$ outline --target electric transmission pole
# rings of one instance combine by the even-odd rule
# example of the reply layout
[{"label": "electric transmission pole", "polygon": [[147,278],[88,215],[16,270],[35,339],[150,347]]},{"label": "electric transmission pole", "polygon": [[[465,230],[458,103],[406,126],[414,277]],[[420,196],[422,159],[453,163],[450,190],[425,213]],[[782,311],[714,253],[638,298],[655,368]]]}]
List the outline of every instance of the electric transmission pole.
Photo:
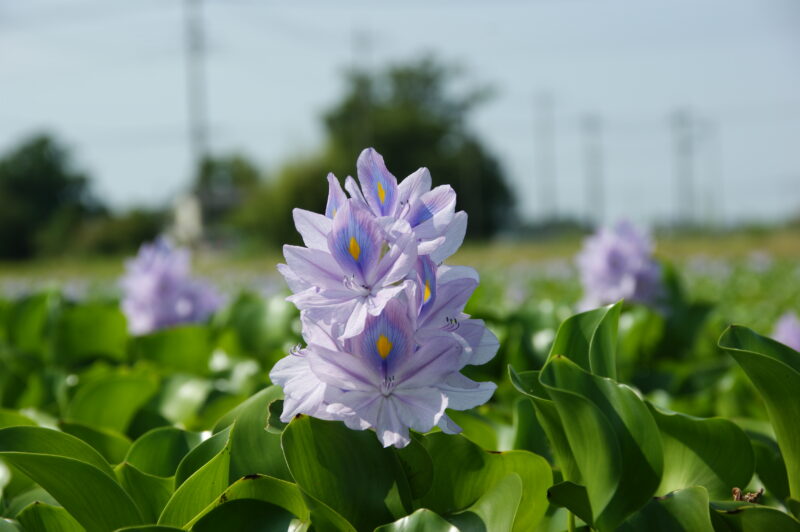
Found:
[{"label": "electric transmission pole", "polygon": [[541,92],[536,99],[536,122],[535,135],[536,173],[539,183],[540,208],[543,221],[552,221],[558,216],[557,201],[556,149],[555,142],[555,107],[553,95],[548,92]]},{"label": "electric transmission pole", "polygon": [[601,226],[604,220],[605,210],[603,159],[602,124],[600,117],[593,114],[586,114],[581,121],[581,129],[584,142],[584,160],[586,203],[586,215],[588,220],[596,226]]},{"label": "electric transmission pole", "polygon": [[682,109],[674,112],[671,121],[673,137],[675,162],[676,223],[680,225],[691,225],[694,221],[694,216],[696,207],[694,203],[694,161],[695,147],[694,122],[691,112],[687,109]]},{"label": "electric transmission pole", "polygon": [[202,0],[184,0],[184,8],[186,47],[186,72],[189,127],[189,142],[193,169],[193,173],[199,171],[201,163],[208,155],[208,139],[205,71],[204,67],[205,39],[202,16]]}]

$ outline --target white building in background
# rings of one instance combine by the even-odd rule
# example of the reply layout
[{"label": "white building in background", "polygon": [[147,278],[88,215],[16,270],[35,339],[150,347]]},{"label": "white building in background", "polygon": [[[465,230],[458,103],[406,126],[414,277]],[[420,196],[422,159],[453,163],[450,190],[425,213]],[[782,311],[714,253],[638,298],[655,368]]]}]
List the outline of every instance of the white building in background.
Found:
[{"label": "white building in background", "polygon": [[200,202],[196,195],[192,194],[188,194],[178,198],[173,205],[173,224],[169,231],[172,238],[181,245],[194,246],[198,244],[203,235],[202,211]]}]

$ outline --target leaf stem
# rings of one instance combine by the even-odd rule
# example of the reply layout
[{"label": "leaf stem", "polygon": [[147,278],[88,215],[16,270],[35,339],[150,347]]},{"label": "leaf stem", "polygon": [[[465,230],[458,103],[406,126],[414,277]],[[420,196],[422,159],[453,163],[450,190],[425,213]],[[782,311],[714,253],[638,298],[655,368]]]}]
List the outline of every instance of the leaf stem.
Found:
[{"label": "leaf stem", "polygon": [[568,511],[568,532],[575,532],[575,518],[574,514],[570,511]]}]

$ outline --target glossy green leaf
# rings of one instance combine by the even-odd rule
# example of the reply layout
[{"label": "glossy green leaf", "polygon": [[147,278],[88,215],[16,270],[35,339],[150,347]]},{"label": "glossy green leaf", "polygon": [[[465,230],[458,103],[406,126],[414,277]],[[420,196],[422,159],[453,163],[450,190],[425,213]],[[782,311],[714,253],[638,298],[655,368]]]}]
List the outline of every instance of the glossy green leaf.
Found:
[{"label": "glossy green leaf", "polygon": [[208,327],[193,324],[172,327],[134,338],[132,342],[131,350],[134,359],[148,360],[155,363],[164,370],[181,371],[196,375],[205,375],[209,373],[209,361],[213,347]]},{"label": "glossy green leaf", "polygon": [[594,522],[591,505],[586,487],[569,481],[565,481],[552,486],[548,491],[548,499],[552,505],[569,509],[569,511],[587,523]]},{"label": "glossy green leaf", "polygon": [[90,445],[102,455],[106,461],[113,465],[122,462],[131,444],[130,440],[126,436],[107,429],[100,429],[91,427],[78,423],[64,422],[60,422],[59,426],[64,432],[79,438]]},{"label": "glossy green leaf", "polygon": [[19,426],[0,430],[0,453],[6,454],[11,453],[27,453],[62,456],[76,459],[93,466],[111,478],[114,478],[114,474],[109,464],[98,452],[86,443],[74,436],[54,430],[40,427],[28,426]]},{"label": "glossy green leaf", "polygon": [[18,523],[14,521],[0,517],[0,532],[22,532],[22,528],[19,528]]},{"label": "glossy green leaf", "polygon": [[534,406],[538,423],[542,428],[549,442],[549,446],[565,480],[581,482],[581,474],[570,447],[560,416],[556,407],[545,387],[540,382],[540,371],[529,371],[517,372],[509,365],[509,374],[511,382],[517,390],[530,398]]},{"label": "glossy green leaf", "polygon": [[349,429],[339,422],[331,422],[303,416],[294,419],[283,432],[282,444],[287,463],[294,479],[302,490],[329,506],[355,526],[357,530],[372,529],[406,514],[410,505],[410,488],[399,461],[391,449],[383,449],[372,431],[356,431]]},{"label": "glossy green leaf", "polygon": [[191,529],[195,532],[218,532],[222,530],[234,530],[238,532],[284,532],[295,529],[291,526],[297,521],[294,515],[282,508],[263,501],[250,499],[237,499],[229,502],[215,508],[199,520]]},{"label": "glossy green leaf", "polygon": [[17,516],[17,520],[22,525],[25,532],[83,532],[84,528],[62,507],[39,502],[34,502],[23,510]]},{"label": "glossy green leaf", "polygon": [[184,482],[178,487],[166,505],[158,520],[158,524],[183,527],[225,490],[228,485],[228,479],[230,467],[230,442],[210,460],[196,471]]},{"label": "glossy green leaf", "polygon": [[515,521],[523,490],[522,479],[515,473],[511,473],[495,484],[492,488],[488,490],[468,509],[448,517],[448,520],[456,525],[462,530],[483,530],[497,532],[511,532],[514,527]]},{"label": "glossy green leaf", "polygon": [[303,521],[309,521],[309,512],[301,492],[297,485],[278,479],[262,475],[255,475],[240,479],[223,492],[220,496],[200,513],[196,515],[190,525],[218,506],[237,499],[252,499],[267,502],[285,509]]},{"label": "glossy green leaf", "polygon": [[68,360],[72,363],[95,357],[103,357],[115,360],[124,361],[127,355],[127,343],[128,337],[126,320],[118,305],[102,303],[84,303],[64,309],[58,319],[55,332],[55,349],[59,360]]},{"label": "glossy green leaf", "polygon": [[119,433],[125,433],[134,415],[155,393],[157,389],[157,382],[152,378],[144,375],[124,372],[110,374],[90,381],[79,387],[68,407],[65,416],[68,421],[80,423],[93,427],[110,429]]},{"label": "glossy green leaf", "polygon": [[786,467],[777,444],[773,439],[765,435],[752,432],[748,432],[754,453],[756,465],[756,472],[759,478],[764,485],[768,494],[770,494],[779,500],[783,500],[789,497],[789,488]]},{"label": "glossy green leaf", "polygon": [[155,476],[170,477],[174,475],[181,461],[194,447],[200,443],[200,434],[185,431],[174,427],[159,427],[144,434],[133,443],[124,459],[141,471]]},{"label": "glossy green leaf", "polygon": [[432,460],[434,467],[433,484],[428,493],[419,501],[420,505],[442,515],[447,515],[467,509],[509,474],[516,473],[521,477],[523,486],[522,498],[514,525],[514,530],[521,531],[534,529],[547,509],[547,488],[552,485],[552,471],[546,460],[539,456],[526,451],[512,451],[500,453],[484,451],[467,439],[460,436],[441,433],[433,433],[425,436],[422,441]]},{"label": "glossy green leaf", "polygon": [[168,532],[183,531],[183,529],[175,527],[159,525],[147,525],[143,526],[138,526],[121,528],[116,530],[115,532]]},{"label": "glossy green leaf", "polygon": [[621,303],[614,304],[574,315],[563,322],[559,328],[550,351],[550,358],[559,355],[568,358],[585,370],[598,376],[616,378],[616,368],[615,353],[617,337],[617,326],[621,309]]},{"label": "glossy green leaf", "polygon": [[45,335],[54,310],[60,300],[60,296],[52,292],[44,292],[23,298],[13,303],[7,316],[8,320],[7,324],[8,340],[11,345],[23,352],[41,352],[45,347],[46,339]]},{"label": "glossy green leaf", "polygon": [[612,529],[648,501],[659,485],[663,468],[663,452],[657,426],[647,406],[633,390],[612,380],[589,374],[567,358],[555,356],[542,371],[540,380],[547,388],[559,413],[570,448],[581,474],[581,484],[586,487],[596,528]]},{"label": "glossy green leaf", "polygon": [[52,496],[39,486],[32,484],[32,488],[19,494],[7,501],[7,506],[2,514],[14,518],[18,515],[17,514],[34,502],[40,502],[48,504],[52,506],[59,506],[59,503]]},{"label": "glossy green leaf", "polygon": [[307,507],[309,511],[314,530],[320,532],[356,532],[356,528],[346,519],[340,514],[323,502],[307,493],[303,492],[303,496]]},{"label": "glossy green leaf", "polygon": [[665,495],[676,490],[698,486],[704,487],[708,493],[706,498],[721,499],[730,496],[732,486],[745,487],[751,480],[755,466],[753,451],[747,436],[738,426],[727,420],[719,418],[702,419],[660,409],[648,404],[660,431],[664,456],[664,467],[661,482],[656,492],[657,495]]},{"label": "glossy green leaf", "polygon": [[231,426],[215,434],[194,447],[180,462],[175,473],[175,484],[176,488],[181,485],[194,473],[220,453],[229,443],[229,439],[231,431]]},{"label": "glossy green leaf", "polygon": [[654,498],[641,509],[630,517],[617,531],[622,532],[636,532],[640,531],[657,532],[714,532],[711,521],[709,506],[708,492],[702,487],[697,486],[672,492],[666,495]]},{"label": "glossy green leaf", "polygon": [[0,456],[20,470],[46,490],[83,526],[90,532],[107,530],[142,523],[142,518],[135,504],[115,480],[110,467],[96,451],[83,442],[72,436],[55,431],[36,427],[13,427],[0,430]]},{"label": "glossy green leaf", "polygon": [[402,518],[392,523],[376,528],[374,532],[460,532],[454,525],[430,510],[426,509],[419,509],[410,515]]},{"label": "glossy green leaf", "polygon": [[715,532],[800,532],[800,522],[791,515],[770,507],[739,502],[711,502],[711,518]]},{"label": "glossy green leaf", "polygon": [[282,390],[276,386],[271,386],[257,393],[236,408],[235,424],[231,434],[231,461],[230,480],[233,481],[247,475],[262,474],[291,481],[292,479],[281,448],[281,435],[267,430],[267,423],[269,416],[269,406],[273,401],[282,397]]},{"label": "glossy green leaf", "polygon": [[398,458],[409,485],[413,499],[419,499],[426,495],[432,486],[433,478],[433,463],[431,458],[424,446],[416,438],[412,438],[410,444],[403,448],[394,450]]},{"label": "glossy green leaf", "polygon": [[186,425],[197,416],[212,390],[214,385],[208,379],[182,374],[176,374],[165,378],[159,391],[158,401],[159,405],[157,412],[172,423]]},{"label": "glossy green leaf", "polygon": [[19,413],[19,412],[12,410],[0,408],[0,429],[13,426],[35,426],[36,422],[32,420],[28,417]]},{"label": "glossy green leaf", "polygon": [[763,337],[744,327],[731,326],[724,332],[719,341],[719,345],[730,353],[745,372],[756,387],[764,400],[786,467],[790,493],[793,498],[800,498],[800,423],[800,403],[797,399],[800,388],[800,353],[769,338]]},{"label": "glossy green leaf", "polygon": [[115,470],[118,481],[135,502],[141,513],[145,522],[153,523],[157,521],[173,491],[174,480],[170,478],[159,477],[145,473],[128,463],[122,463]]}]

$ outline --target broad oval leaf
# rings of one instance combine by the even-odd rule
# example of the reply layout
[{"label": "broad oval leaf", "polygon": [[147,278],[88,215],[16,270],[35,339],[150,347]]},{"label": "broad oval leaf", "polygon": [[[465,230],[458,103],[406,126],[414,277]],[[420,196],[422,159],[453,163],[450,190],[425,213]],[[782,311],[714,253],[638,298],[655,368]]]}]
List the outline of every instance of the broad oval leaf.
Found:
[{"label": "broad oval leaf", "polygon": [[764,400],[787,470],[790,494],[793,498],[800,499],[800,423],[800,402],[797,397],[800,386],[800,353],[769,338],[763,337],[744,327],[731,326],[724,332],[719,341],[720,347],[728,351],[742,368],[756,387]]},{"label": "broad oval leaf", "polygon": [[170,478],[159,477],[142,472],[128,462],[119,465],[115,471],[121,485],[131,497],[139,509],[145,521],[152,523],[156,522],[171,496],[173,491],[174,480]]},{"label": "broad oval leaf", "polygon": [[512,472],[521,476],[523,488],[522,497],[514,524],[514,530],[521,531],[534,529],[547,510],[547,489],[552,483],[552,470],[545,459],[528,451],[488,452],[481,449],[475,444],[462,436],[433,433],[423,437],[422,442],[431,457],[434,467],[433,484],[428,493],[419,501],[421,506],[432,510],[443,516],[466,510]]},{"label": "broad oval leaf", "polygon": [[174,427],[169,426],[152,429],[133,442],[124,460],[131,464],[141,471],[155,476],[166,477],[174,476],[181,461],[192,449],[200,443],[200,434],[185,431]]},{"label": "broad oval leaf", "polygon": [[408,516],[402,518],[390,524],[384,525],[375,529],[376,532],[459,532],[458,528],[434,512],[424,508],[416,511]]},{"label": "broad oval leaf", "polygon": [[339,422],[333,422],[302,416],[294,419],[285,429],[282,436],[282,446],[291,474],[301,489],[328,506],[350,522],[357,530],[371,529],[405,515],[410,504],[410,488],[399,461],[391,449],[383,449],[372,431],[357,431],[349,429]]},{"label": "broad oval leaf", "polygon": [[632,389],[607,378],[598,377],[586,372],[566,357],[555,356],[542,371],[539,379],[546,386],[563,422],[564,431],[582,478],[581,482],[586,488],[596,528],[612,529],[648,501],[659,485],[663,469],[663,453],[657,425],[644,402]]},{"label": "broad oval leaf", "polygon": [[144,375],[119,371],[90,381],[79,387],[75,395],[69,404],[65,416],[68,421],[80,423],[93,427],[110,429],[119,433],[125,433],[134,415],[155,393],[157,389],[157,383],[154,378]]},{"label": "broad oval leaf", "polygon": [[62,507],[58,506],[54,506],[37,501],[28,506],[17,515],[17,520],[22,525],[25,532],[83,532],[84,528]]},{"label": "broad oval leaf", "polygon": [[117,464],[123,461],[131,443],[127,437],[121,434],[108,429],[93,428],[79,423],[74,423],[62,421],[58,424],[62,431],[79,438],[90,445],[96,450],[101,453],[105,460],[111,464]]},{"label": "broad oval leaf", "polygon": [[224,530],[230,530],[240,532],[284,532],[297,530],[293,525],[297,522],[295,516],[283,508],[260,500],[250,499],[238,499],[226,503],[213,509],[194,524],[191,530],[195,532],[216,532]]},{"label": "broad oval leaf", "polygon": [[455,524],[462,530],[490,530],[494,532],[511,532],[514,527],[523,491],[522,479],[515,473],[510,473],[488,490],[468,509],[448,517],[449,521]]},{"label": "broad oval leaf", "polygon": [[697,486],[672,492],[663,496],[653,498],[641,509],[630,517],[622,526],[618,528],[618,532],[636,532],[640,531],[657,532],[714,532],[711,521],[708,492],[702,487]]}]

